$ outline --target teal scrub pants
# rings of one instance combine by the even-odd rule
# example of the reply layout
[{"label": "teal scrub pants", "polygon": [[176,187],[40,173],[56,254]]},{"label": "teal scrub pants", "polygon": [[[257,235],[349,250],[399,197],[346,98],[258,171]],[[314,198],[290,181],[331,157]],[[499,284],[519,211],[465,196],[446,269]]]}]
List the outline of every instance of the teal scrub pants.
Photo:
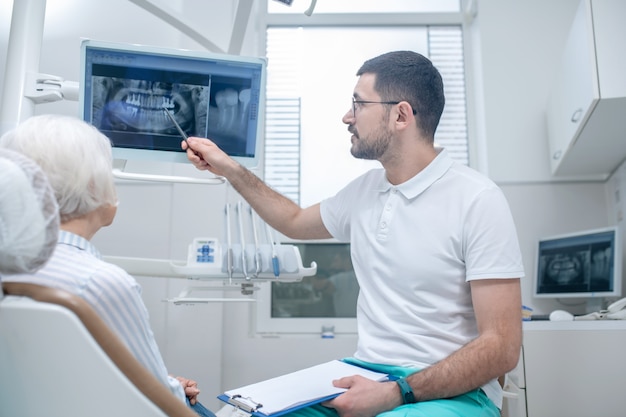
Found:
[{"label": "teal scrub pants", "polygon": [[[378,415],[380,417],[465,417],[469,416],[476,417],[500,417],[500,411],[481,389],[477,389],[452,398],[432,400],[410,404],[406,404]],[[347,358],[346,361],[375,371],[382,372],[399,377],[404,377],[414,373],[415,369],[384,365],[379,365],[363,362],[353,358]],[[318,404],[309,407],[303,408],[287,414],[283,417],[338,417],[338,413],[333,409]]]}]

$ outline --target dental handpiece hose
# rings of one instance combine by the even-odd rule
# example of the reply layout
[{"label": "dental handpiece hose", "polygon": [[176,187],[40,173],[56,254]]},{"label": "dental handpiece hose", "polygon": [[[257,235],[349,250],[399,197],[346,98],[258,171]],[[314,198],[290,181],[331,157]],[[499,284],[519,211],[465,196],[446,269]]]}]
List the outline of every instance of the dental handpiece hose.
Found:
[{"label": "dental handpiece hose", "polygon": [[266,224],[266,229],[268,237],[268,240],[269,238],[272,249],[272,263],[274,275],[277,277],[280,275],[280,268],[279,261],[277,253],[277,244],[273,236],[272,230],[271,229],[267,223]]}]

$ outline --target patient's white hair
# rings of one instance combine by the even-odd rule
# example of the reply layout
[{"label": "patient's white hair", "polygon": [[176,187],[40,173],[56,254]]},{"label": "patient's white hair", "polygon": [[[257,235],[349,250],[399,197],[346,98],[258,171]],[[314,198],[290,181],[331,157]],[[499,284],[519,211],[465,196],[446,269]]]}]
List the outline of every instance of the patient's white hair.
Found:
[{"label": "patient's white hair", "polygon": [[115,205],[117,201],[112,170],[112,153],[110,140],[91,125],[75,117],[49,114],[34,116],[24,121],[14,129],[4,134],[0,139],[0,146],[17,151],[31,158],[41,166],[54,190],[58,204],[62,223],[84,215],[106,205]]},{"label": "patient's white hair", "polygon": [[41,168],[33,161],[20,153],[0,148],[0,274],[26,273],[33,272],[45,264],[56,247],[59,227],[59,219],[58,208],[54,192]]}]

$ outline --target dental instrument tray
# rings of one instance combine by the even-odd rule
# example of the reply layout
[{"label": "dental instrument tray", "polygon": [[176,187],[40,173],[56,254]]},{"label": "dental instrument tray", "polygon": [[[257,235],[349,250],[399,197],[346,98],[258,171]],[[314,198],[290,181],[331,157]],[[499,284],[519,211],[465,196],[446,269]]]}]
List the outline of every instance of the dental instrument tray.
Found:
[{"label": "dental instrument tray", "polygon": [[226,278],[238,280],[272,280],[284,282],[290,282],[301,281],[304,276],[311,276],[316,273],[317,265],[313,261],[309,267],[303,266],[299,250],[293,245],[266,243],[268,244],[221,244],[216,237],[198,237],[189,245],[187,263],[170,261],[170,268],[175,274],[197,279]]}]

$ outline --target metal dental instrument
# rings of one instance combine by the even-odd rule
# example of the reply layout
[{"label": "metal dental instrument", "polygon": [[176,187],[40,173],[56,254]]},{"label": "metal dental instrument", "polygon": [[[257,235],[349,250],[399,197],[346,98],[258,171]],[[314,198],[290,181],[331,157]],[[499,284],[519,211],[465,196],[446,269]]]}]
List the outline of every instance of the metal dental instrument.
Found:
[{"label": "metal dental instrument", "polygon": [[276,243],[271,229],[269,225],[265,222],[267,237],[272,249],[272,263],[274,275],[277,277],[280,275],[280,268],[278,256],[277,252]]},{"label": "metal dental instrument", "polygon": [[226,255],[227,259],[227,271],[229,279],[232,284],[233,266],[233,258],[232,241],[230,219],[230,204],[226,202],[225,209],[225,220],[226,224],[227,244],[227,251]]},{"label": "metal dental instrument", "polygon": [[248,206],[249,210],[252,228],[254,243],[255,257],[254,255],[255,263],[255,273],[254,277],[257,278],[261,271],[261,255],[259,246],[257,229],[255,216],[251,206]]},{"label": "metal dental instrument", "polygon": [[242,271],[244,276],[246,280],[250,280],[250,276],[248,275],[247,268],[247,260],[246,260],[244,231],[243,222],[242,203],[243,202],[239,201],[236,207],[238,224],[241,249]]}]

